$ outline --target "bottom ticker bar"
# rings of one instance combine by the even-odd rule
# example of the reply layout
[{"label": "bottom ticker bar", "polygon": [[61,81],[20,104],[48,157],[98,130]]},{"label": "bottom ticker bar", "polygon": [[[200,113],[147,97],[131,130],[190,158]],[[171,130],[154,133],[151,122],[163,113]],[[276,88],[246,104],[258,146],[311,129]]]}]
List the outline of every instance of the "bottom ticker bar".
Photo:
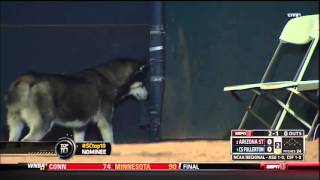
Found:
[{"label": "bottom ticker bar", "polygon": [[273,162],[264,162],[262,163],[36,163],[14,164],[0,164],[0,170],[25,170],[23,169],[50,171],[198,171],[231,170],[309,170],[316,169],[316,170],[320,168],[320,163],[295,163]]}]

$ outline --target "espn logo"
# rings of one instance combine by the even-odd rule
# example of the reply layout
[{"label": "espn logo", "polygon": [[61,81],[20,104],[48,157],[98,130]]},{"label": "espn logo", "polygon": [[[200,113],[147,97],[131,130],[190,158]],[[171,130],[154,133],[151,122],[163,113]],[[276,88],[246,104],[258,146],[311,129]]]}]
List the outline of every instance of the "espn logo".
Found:
[{"label": "espn logo", "polygon": [[286,164],[280,163],[282,164],[265,164],[264,169],[269,170],[286,170],[287,168],[286,169]]},{"label": "espn logo", "polygon": [[251,136],[252,134],[252,132],[250,131],[233,131],[233,135],[236,136]]}]

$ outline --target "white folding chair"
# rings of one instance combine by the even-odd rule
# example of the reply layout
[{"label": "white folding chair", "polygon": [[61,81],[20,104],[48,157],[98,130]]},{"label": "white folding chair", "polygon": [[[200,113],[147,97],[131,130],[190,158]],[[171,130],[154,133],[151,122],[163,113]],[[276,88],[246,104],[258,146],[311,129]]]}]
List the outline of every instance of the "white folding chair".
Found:
[{"label": "white folding chair", "polygon": [[[279,43],[260,82],[255,84],[248,84],[224,87],[224,91],[228,91],[235,93],[236,91],[247,90],[254,92],[254,94],[242,118],[239,129],[242,129],[247,119],[249,112],[257,119],[270,129],[280,129],[286,115],[288,113],[309,129],[308,137],[310,137],[318,121],[319,110],[319,106],[303,95],[303,91],[311,91],[315,90],[319,92],[319,80],[302,81],[303,77],[318,43],[319,37],[319,15],[313,15],[303,16],[289,20],[283,30],[279,38]],[[289,81],[265,82],[270,72],[276,61],[276,58],[282,46],[287,43],[298,45],[303,45],[310,44],[306,53],[293,80]],[[257,97],[261,95],[267,99],[274,102],[281,107],[271,125],[268,123],[252,109],[256,101]],[[311,125],[306,121],[300,117],[290,108],[290,104],[292,97],[294,94],[300,97],[317,108],[317,113]],[[281,101],[267,91],[271,91],[280,90],[285,89],[289,91],[289,95],[285,102]]]}]

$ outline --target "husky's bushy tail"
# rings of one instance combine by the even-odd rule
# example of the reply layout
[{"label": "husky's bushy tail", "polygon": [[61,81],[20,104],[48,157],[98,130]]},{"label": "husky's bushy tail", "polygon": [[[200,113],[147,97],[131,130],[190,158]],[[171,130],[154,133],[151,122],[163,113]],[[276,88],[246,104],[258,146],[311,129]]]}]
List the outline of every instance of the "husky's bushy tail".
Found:
[{"label": "husky's bushy tail", "polygon": [[30,96],[32,86],[36,83],[34,76],[31,74],[24,74],[20,76],[17,79],[11,83],[9,90],[6,96],[5,97],[5,101],[6,107],[12,111],[13,109],[13,111],[19,108],[19,106],[24,105],[27,103]]}]

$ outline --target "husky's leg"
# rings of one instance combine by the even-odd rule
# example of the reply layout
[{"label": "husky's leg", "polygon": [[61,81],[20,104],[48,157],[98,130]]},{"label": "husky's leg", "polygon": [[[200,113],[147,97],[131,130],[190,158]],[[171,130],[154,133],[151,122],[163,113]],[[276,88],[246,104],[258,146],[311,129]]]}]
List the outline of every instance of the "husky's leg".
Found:
[{"label": "husky's leg", "polygon": [[104,113],[99,112],[94,118],[94,121],[97,122],[97,126],[99,129],[101,134],[104,141],[107,142],[113,143],[114,141],[113,134],[113,130],[111,122],[112,121],[113,111],[113,107],[108,105],[109,106],[104,106]]},{"label": "husky's leg", "polygon": [[21,118],[19,113],[8,112],[7,119],[7,121],[9,129],[9,141],[18,141],[20,137],[22,132],[25,125]]},{"label": "husky's leg", "polygon": [[83,142],[85,139],[85,128],[75,128],[73,131],[74,141],[77,142]]},{"label": "husky's leg", "polygon": [[45,119],[43,119],[42,120],[41,115],[39,112],[36,108],[32,108],[22,111],[22,116],[26,121],[27,125],[29,128],[29,133],[20,141],[38,141],[42,139],[49,131],[51,126],[51,123]]},{"label": "husky's leg", "polygon": [[20,141],[40,141],[48,132],[49,126],[51,125],[44,125],[42,122],[41,124],[31,125],[29,133]]},{"label": "husky's leg", "polygon": [[34,85],[31,89],[31,93],[29,97],[28,102],[29,106],[25,107],[21,112],[21,115],[27,124],[29,128],[29,133],[21,141],[39,141],[50,131],[54,117],[54,112],[53,99],[50,86],[48,82],[42,82]]},{"label": "husky's leg", "polygon": [[97,120],[97,125],[99,129],[103,139],[103,141],[113,143],[114,139],[113,141],[113,131],[112,126],[110,122],[108,122],[106,118],[102,116],[99,116]]}]

